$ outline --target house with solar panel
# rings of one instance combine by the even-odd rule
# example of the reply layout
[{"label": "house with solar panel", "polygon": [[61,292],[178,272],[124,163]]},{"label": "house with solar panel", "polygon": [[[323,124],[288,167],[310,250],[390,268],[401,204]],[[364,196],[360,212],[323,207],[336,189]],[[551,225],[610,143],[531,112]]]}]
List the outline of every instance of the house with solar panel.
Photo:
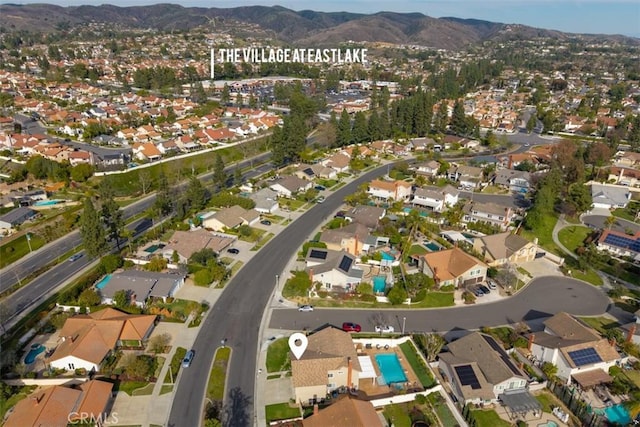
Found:
[{"label": "house with solar panel", "polygon": [[635,262],[640,262],[640,230],[633,235],[632,235],[612,230],[605,230],[598,239],[596,243],[597,248],[608,252],[616,256],[632,258]]},{"label": "house with solar panel", "polygon": [[335,291],[353,291],[358,284],[362,281],[363,274],[363,270],[356,267],[356,258],[347,252],[343,251],[334,251],[323,248],[309,248],[305,261],[307,266],[306,270],[310,277],[312,282],[321,283],[324,289]]},{"label": "house with solar panel", "polygon": [[438,366],[445,378],[450,384],[453,392],[460,402],[479,404],[497,403],[499,399],[511,413],[518,414],[540,410],[540,405],[527,389],[528,377],[495,339],[490,335],[474,332],[447,344],[447,351],[439,354]]},{"label": "house with solar panel", "polygon": [[541,363],[548,362],[558,367],[557,376],[568,383],[577,383],[585,390],[601,384],[611,382],[612,378],[608,373],[608,369],[622,358],[615,348],[615,344],[611,344],[606,338],[601,337],[599,333],[565,312],[561,312],[544,321],[544,331],[530,334],[528,348],[534,360]]}]

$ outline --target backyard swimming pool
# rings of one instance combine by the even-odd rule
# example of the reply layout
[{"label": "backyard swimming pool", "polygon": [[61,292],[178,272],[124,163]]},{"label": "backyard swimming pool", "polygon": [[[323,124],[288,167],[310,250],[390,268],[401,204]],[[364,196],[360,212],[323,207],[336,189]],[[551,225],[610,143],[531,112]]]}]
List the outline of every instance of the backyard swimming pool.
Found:
[{"label": "backyard swimming pool", "polygon": [[609,407],[607,407],[604,412],[606,417],[611,423],[624,426],[629,425],[632,421],[631,417],[626,409],[623,404],[619,404]]},{"label": "backyard swimming pool", "polygon": [[386,386],[395,383],[402,383],[407,381],[407,378],[396,354],[394,353],[375,354],[376,362],[384,379]]},{"label": "backyard swimming pool", "polygon": [[96,289],[100,289],[104,288],[109,281],[111,277],[111,274],[107,274],[102,280],[95,285]]},{"label": "backyard swimming pool", "polygon": [[164,248],[165,246],[164,244],[160,243],[158,244],[154,244],[144,249],[144,252],[151,254],[155,252],[160,249]]},{"label": "backyard swimming pool", "polygon": [[385,291],[386,285],[386,280],[385,276],[381,275],[377,275],[379,276],[374,276],[372,280],[373,282],[373,289],[374,293],[382,293]]},{"label": "backyard swimming pool", "polygon": [[64,200],[42,200],[34,203],[34,206],[48,206],[53,205],[64,202]]},{"label": "backyard swimming pool", "polygon": [[429,241],[422,242],[426,248],[433,252],[438,251],[441,249],[440,246],[439,246],[433,242]]},{"label": "backyard swimming pool", "polygon": [[45,348],[45,347],[40,344],[32,344],[30,351],[29,351],[24,360],[25,364],[30,364],[34,362],[38,354],[44,352]]}]

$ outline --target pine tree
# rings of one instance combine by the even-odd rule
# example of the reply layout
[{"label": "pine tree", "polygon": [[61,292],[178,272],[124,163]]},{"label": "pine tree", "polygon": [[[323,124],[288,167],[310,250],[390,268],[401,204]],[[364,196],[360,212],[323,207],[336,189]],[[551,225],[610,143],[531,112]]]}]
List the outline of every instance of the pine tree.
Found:
[{"label": "pine tree", "polygon": [[361,143],[367,141],[368,137],[367,126],[367,121],[365,116],[363,112],[358,112],[355,114],[352,135],[353,142],[357,143]]},{"label": "pine tree", "polygon": [[106,227],[107,233],[110,240],[115,240],[118,249],[120,249],[120,237],[124,224],[122,217],[122,212],[119,206],[114,199],[114,194],[113,187],[107,178],[100,183],[99,194],[101,202],[102,221]]},{"label": "pine tree", "polygon": [[346,109],[343,109],[338,123],[337,142],[338,146],[343,146],[351,144],[353,138],[352,136],[351,121],[350,117]]},{"label": "pine tree", "polygon": [[158,188],[156,194],[156,198],[154,204],[154,208],[159,212],[160,216],[164,216],[170,213],[173,208],[173,204],[170,193],[170,190],[167,178],[163,170],[160,170],[158,178]]},{"label": "pine tree", "polygon": [[204,208],[206,201],[206,194],[205,190],[200,181],[196,176],[192,176],[188,185],[186,193],[187,200],[189,201],[191,207],[197,210]]},{"label": "pine tree", "polygon": [[451,119],[451,128],[453,132],[459,135],[466,135],[468,131],[466,117],[465,113],[464,106],[461,100],[457,100],[454,105],[453,111]]},{"label": "pine tree", "polygon": [[221,156],[218,152],[216,155],[214,166],[213,179],[214,183],[220,187],[224,187],[226,182],[227,178],[226,174],[224,170],[225,169],[225,165]]},{"label": "pine tree", "polygon": [[104,230],[99,215],[94,206],[92,201],[89,197],[85,199],[83,212],[80,219],[80,231],[82,238],[84,248],[89,257],[96,258],[102,255],[108,250],[108,246]]},{"label": "pine tree", "polygon": [[370,141],[375,141],[381,138],[380,126],[380,117],[376,111],[373,111],[369,117],[367,128],[368,137]]},{"label": "pine tree", "polygon": [[228,85],[225,83],[221,93],[220,99],[222,104],[225,105],[230,102],[230,91]]}]

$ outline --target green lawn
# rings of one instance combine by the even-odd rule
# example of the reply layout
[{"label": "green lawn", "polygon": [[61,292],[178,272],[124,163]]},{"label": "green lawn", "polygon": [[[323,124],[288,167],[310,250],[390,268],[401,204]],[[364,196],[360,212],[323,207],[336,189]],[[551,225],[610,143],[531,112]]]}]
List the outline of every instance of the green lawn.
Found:
[{"label": "green lawn", "polygon": [[284,371],[288,371],[290,368],[288,337],[284,337],[276,340],[269,345],[267,352],[266,368],[268,373]]},{"label": "green lawn", "polygon": [[594,269],[589,268],[584,272],[577,269],[571,269],[571,277],[576,279],[585,281],[595,286],[602,286],[603,282],[601,277],[597,273]]},{"label": "green lawn", "polygon": [[178,347],[172,358],[171,363],[171,368],[167,372],[164,381],[165,384],[172,384],[175,380],[181,367],[182,360],[183,360],[186,354],[187,350],[182,347]]},{"label": "green lawn", "polygon": [[453,426],[457,425],[457,421],[450,410],[445,401],[443,397],[437,392],[428,395],[427,398],[431,405],[434,409],[443,426]]},{"label": "green lawn", "polygon": [[429,370],[422,359],[418,356],[417,350],[411,342],[411,340],[399,345],[405,357],[406,361],[410,364],[413,370],[425,389],[431,388],[435,385],[435,381]]},{"label": "green lawn", "polygon": [[267,423],[278,420],[283,420],[295,418],[301,416],[301,412],[299,407],[290,407],[288,403],[282,403],[278,404],[274,404],[265,406],[266,412],[266,417]]},{"label": "green lawn", "polygon": [[[627,208],[623,209],[616,209],[612,211],[612,215],[632,222],[635,222],[635,216],[628,206]],[[639,202],[634,202],[637,203]]]},{"label": "green lawn", "polygon": [[[0,268],[3,268],[21,258],[30,252],[28,243],[25,234],[0,246]],[[44,239],[35,234],[31,234],[31,249],[36,250],[45,245]]]},{"label": "green lawn", "polygon": [[421,308],[442,307],[448,307],[454,305],[454,292],[428,292],[425,297],[422,301],[415,305],[411,305],[411,307]]},{"label": "green lawn", "polygon": [[173,391],[173,385],[163,385],[161,386],[160,395],[161,395],[169,393]]},{"label": "green lawn", "polygon": [[602,334],[607,330],[620,326],[618,322],[607,317],[602,316],[600,317],[579,317],[580,320],[589,326],[596,330]]},{"label": "green lawn", "polygon": [[224,397],[224,393],[227,369],[230,357],[231,350],[228,346],[223,348],[219,348],[216,352],[214,362],[211,370],[207,387],[207,397],[212,400],[222,401]]},{"label": "green lawn", "polygon": [[133,396],[138,389],[146,388],[149,383],[142,381],[121,381],[118,387],[118,391],[122,391],[126,393],[130,396]]},{"label": "green lawn", "polygon": [[384,413],[385,419],[389,420],[394,427],[411,427],[412,424],[411,419],[406,409],[406,404],[392,404],[384,407]]},{"label": "green lawn", "polygon": [[136,396],[147,395],[151,395],[153,392],[154,387],[155,383],[150,383],[145,386],[141,388],[138,388],[132,391],[131,395]]},{"label": "green lawn", "polygon": [[589,235],[592,234],[592,230],[590,228],[582,226],[571,226],[561,229],[558,234],[558,237],[560,241],[566,248],[575,253],[576,249],[584,244],[584,242]]},{"label": "green lawn", "polygon": [[510,423],[500,418],[497,413],[493,410],[476,410],[471,412],[476,421],[476,427],[511,427]]},{"label": "green lawn", "polygon": [[555,244],[552,237],[552,233],[558,218],[554,215],[550,215],[542,218],[540,227],[535,230],[528,230],[524,229],[521,236],[531,241],[538,237],[538,244],[545,249],[555,254],[562,256],[563,254]]},{"label": "green lawn", "polygon": [[409,257],[413,255],[420,255],[425,254],[429,252],[427,249],[420,245],[415,244],[411,246],[411,247],[408,254]]},{"label": "green lawn", "polygon": [[543,412],[552,413],[552,407],[563,406],[560,402],[554,395],[549,392],[545,390],[540,392],[539,394],[535,395],[535,398],[541,403]]},{"label": "green lawn", "polygon": [[632,382],[634,383],[636,387],[640,388],[640,371],[634,370],[622,370],[623,374]]}]

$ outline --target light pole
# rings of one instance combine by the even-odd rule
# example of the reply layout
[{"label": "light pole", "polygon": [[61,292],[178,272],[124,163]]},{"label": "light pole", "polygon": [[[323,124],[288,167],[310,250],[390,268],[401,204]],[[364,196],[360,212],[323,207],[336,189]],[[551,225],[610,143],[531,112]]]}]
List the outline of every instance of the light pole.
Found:
[{"label": "light pole", "polygon": [[406,318],[406,317],[403,317],[402,332],[403,336],[405,332]]},{"label": "light pole", "polygon": [[32,251],[32,247],[30,241],[31,241],[31,237],[30,233],[26,233],[26,239],[28,244],[29,250],[31,253]]}]

